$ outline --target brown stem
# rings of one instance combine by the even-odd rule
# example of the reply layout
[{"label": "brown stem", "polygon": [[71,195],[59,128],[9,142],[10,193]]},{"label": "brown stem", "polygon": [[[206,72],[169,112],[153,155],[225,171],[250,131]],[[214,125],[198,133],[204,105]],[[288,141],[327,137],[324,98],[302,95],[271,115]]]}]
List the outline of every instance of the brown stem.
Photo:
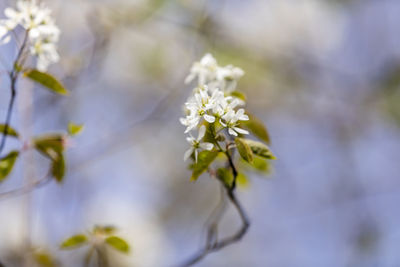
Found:
[{"label": "brown stem", "polygon": [[16,92],[17,94],[16,88],[17,82],[19,75],[20,70],[19,69],[19,62],[24,51],[27,43],[29,32],[30,31],[26,31],[25,35],[24,40],[19,50],[16,58],[14,62],[13,68],[9,75],[10,79],[11,85],[10,84],[11,95],[7,111],[5,124],[2,137],[0,144],[0,156],[6,144],[7,137],[10,126],[12,114],[13,109],[16,97]]},{"label": "brown stem", "polygon": [[[240,217],[242,224],[241,228],[234,234],[219,241],[215,239],[217,221],[209,226],[206,246],[186,262],[179,266],[184,267],[191,266],[199,262],[209,254],[217,251],[225,247],[237,242],[241,240],[248,230],[250,222],[246,213],[241,204],[235,195],[236,181],[238,173],[236,168],[233,162],[231,155],[227,151],[228,160],[231,167],[234,178],[231,187],[229,187],[223,184],[227,195],[230,201],[233,205],[237,211]],[[220,215],[217,219],[220,220]]]}]

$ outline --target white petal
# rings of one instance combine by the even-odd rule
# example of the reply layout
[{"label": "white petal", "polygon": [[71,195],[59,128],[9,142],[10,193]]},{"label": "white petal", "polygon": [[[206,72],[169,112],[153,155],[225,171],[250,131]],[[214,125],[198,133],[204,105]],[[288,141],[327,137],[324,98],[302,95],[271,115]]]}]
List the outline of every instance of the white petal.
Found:
[{"label": "white petal", "polygon": [[239,117],[237,118],[240,120],[245,121],[249,120],[249,119],[248,115],[244,115],[246,114],[242,115]]},{"label": "white petal", "polygon": [[229,134],[236,136],[238,135],[233,129],[229,128],[228,130]]},{"label": "white petal", "polygon": [[236,127],[234,127],[234,130],[239,133],[242,134],[249,134],[249,132],[243,129]]},{"label": "white petal", "polygon": [[187,119],[185,118],[180,118],[179,121],[180,121],[182,125],[187,126]]},{"label": "white petal", "polygon": [[240,109],[236,112],[236,116],[240,117],[241,116],[244,114],[244,109],[242,108]]},{"label": "white petal", "polygon": [[199,130],[199,132],[198,136],[197,141],[199,141],[204,137],[206,130],[206,129],[205,125],[202,125]]},{"label": "white petal", "polygon": [[189,74],[186,78],[184,82],[186,83],[184,84],[188,84],[195,78],[195,74],[191,73],[192,74]]},{"label": "white petal", "polygon": [[194,149],[192,147],[188,149],[184,154],[184,161],[185,161],[190,157],[193,152]]},{"label": "white petal", "polygon": [[205,120],[210,123],[214,123],[215,121],[215,117],[210,115],[205,114],[204,117]]},{"label": "white petal", "polygon": [[13,9],[11,8],[7,8],[4,10],[4,14],[9,18],[15,18],[17,16],[17,12]]},{"label": "white petal", "polygon": [[209,151],[213,149],[214,145],[212,143],[204,142],[205,143],[201,143],[200,146],[202,149],[209,150]]}]

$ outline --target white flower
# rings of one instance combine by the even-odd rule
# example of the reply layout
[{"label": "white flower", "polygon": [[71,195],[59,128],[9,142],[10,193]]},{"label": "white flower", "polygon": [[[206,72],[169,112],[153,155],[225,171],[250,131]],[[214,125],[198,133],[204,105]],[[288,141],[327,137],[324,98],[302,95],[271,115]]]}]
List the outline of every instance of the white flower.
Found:
[{"label": "white flower", "polygon": [[215,79],[216,72],[218,67],[216,59],[210,54],[208,53],[199,61],[201,62],[195,62],[191,68],[190,73],[185,80],[185,83],[189,83],[198,76],[198,86],[202,86],[206,84]]},{"label": "white flower", "polygon": [[236,107],[242,104],[243,101],[242,101],[237,98],[236,98],[229,96],[225,97],[222,93],[222,98],[221,96],[218,102],[216,106],[215,104],[213,111],[215,115],[215,116],[220,118],[227,113],[232,110]]},{"label": "white flower", "polygon": [[200,149],[208,150],[209,151],[213,149],[214,145],[211,143],[205,142],[201,142],[204,136],[206,131],[206,128],[203,124],[199,129],[199,133],[197,139],[190,135],[191,136],[186,139],[191,145],[191,147],[185,152],[184,157],[184,161],[185,161],[192,155],[193,151],[195,155],[195,161],[197,164],[197,160],[198,154]]},{"label": "white flower", "polygon": [[38,40],[33,47],[31,47],[30,51],[32,55],[37,56],[37,67],[39,71],[46,71],[49,65],[58,61],[59,60],[59,56],[54,43],[47,43],[43,42],[40,40]]},{"label": "white flower", "polygon": [[227,66],[218,68],[216,74],[216,78],[218,82],[219,88],[227,92],[231,92],[236,88],[237,82],[244,74],[243,70],[237,67],[231,66],[233,65],[229,65]]},{"label": "white flower", "polygon": [[221,125],[229,129],[228,130],[229,134],[236,136],[239,134],[249,134],[249,132],[238,127],[237,128],[238,122],[239,121],[245,121],[249,120],[249,117],[245,114],[244,113],[244,109],[240,109],[235,113],[234,109],[229,111],[224,115],[223,115],[220,121]]},{"label": "white flower", "polygon": [[219,66],[215,58],[210,54],[206,54],[199,62],[195,62],[191,68],[190,73],[185,80],[185,83],[189,83],[197,77],[198,79],[198,85],[201,86],[207,85],[212,93],[216,88],[225,92],[232,92],[236,87],[237,81],[244,75],[244,71],[241,69],[230,65],[223,67]]},{"label": "white flower", "polygon": [[16,6],[17,4],[17,9],[9,8],[5,8],[5,13],[6,19],[0,21],[0,44],[7,43],[10,39],[9,31],[11,31],[19,25],[27,31],[28,35],[27,41],[31,55],[37,56],[37,68],[42,71],[46,71],[49,64],[57,62],[59,58],[56,44],[59,39],[60,31],[51,16],[51,10],[41,4],[38,4],[36,0],[18,0]]},{"label": "white flower", "polygon": [[188,132],[197,126],[201,118],[204,118],[207,122],[211,123],[215,122],[215,116],[211,115],[206,112],[213,109],[216,104],[217,98],[218,97],[217,93],[213,93],[211,97],[209,95],[207,91],[207,87],[202,88],[198,88],[198,92],[194,94],[194,97],[190,98],[188,102],[184,103],[186,107],[190,114],[185,118],[181,118],[180,121],[183,125],[188,126],[184,133]]}]

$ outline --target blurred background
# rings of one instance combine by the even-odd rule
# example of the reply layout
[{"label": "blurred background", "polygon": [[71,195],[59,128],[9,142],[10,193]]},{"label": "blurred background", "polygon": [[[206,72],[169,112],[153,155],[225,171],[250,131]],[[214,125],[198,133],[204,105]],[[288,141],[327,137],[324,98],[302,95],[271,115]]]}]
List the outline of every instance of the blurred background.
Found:
[{"label": "blurred background", "polygon": [[[12,125],[26,137],[47,132],[64,131],[69,121],[86,124],[84,132],[71,142],[67,157],[67,176],[61,186],[53,182],[25,196],[0,200],[0,260],[7,266],[20,266],[27,242],[36,248],[48,251],[64,266],[81,266],[87,248],[70,251],[59,251],[59,244],[69,236],[90,230],[96,224],[110,224],[118,227],[119,233],[133,246],[130,255],[109,252],[113,266],[176,266],[197,251],[204,242],[204,222],[219,199],[219,184],[204,174],[196,183],[189,182],[190,173],[182,158],[187,147],[183,127],[178,120],[182,113],[182,105],[192,89],[183,83],[192,63],[208,52],[212,53],[221,65],[233,64],[247,72],[237,87],[247,95],[247,108],[265,122],[271,135],[272,149],[278,158],[269,176],[253,173],[248,186],[240,188],[238,194],[251,220],[250,230],[242,241],[210,256],[196,266],[312,267],[329,266],[400,266],[400,213],[396,207],[400,200],[400,33],[400,0],[179,0],[45,0],[52,9],[62,33],[59,50],[62,60],[48,71],[61,79],[70,92],[68,97],[57,96],[23,81],[19,86],[18,104]],[[0,185],[0,193],[21,186],[28,177],[41,177],[49,163],[38,154],[27,154],[18,164],[11,177]],[[7,75],[1,75],[0,118],[4,118],[9,96]],[[240,225],[234,210],[229,210],[220,227],[228,235]],[[0,52],[6,59],[14,54],[12,46],[1,46]],[[0,5],[1,10],[15,2],[3,0]],[[10,140],[7,149],[20,146]]]}]

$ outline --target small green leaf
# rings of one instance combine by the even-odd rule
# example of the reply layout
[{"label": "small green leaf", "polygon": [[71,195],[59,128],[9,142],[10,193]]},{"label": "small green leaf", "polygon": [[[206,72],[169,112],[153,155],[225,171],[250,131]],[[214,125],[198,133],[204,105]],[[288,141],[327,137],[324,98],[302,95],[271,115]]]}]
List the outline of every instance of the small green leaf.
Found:
[{"label": "small green leaf", "polygon": [[105,239],[105,241],[106,243],[115,249],[119,251],[124,253],[128,253],[130,249],[129,245],[126,241],[119,237],[115,236],[111,236]]},{"label": "small green leaf", "polygon": [[268,144],[270,144],[270,137],[267,129],[261,120],[246,111],[246,113],[249,117],[249,120],[247,121],[242,122],[242,125],[257,137]]},{"label": "small green leaf", "polygon": [[233,176],[231,172],[228,169],[224,168],[218,168],[217,171],[217,178],[222,182],[223,182],[226,187],[230,188],[232,185],[233,180]]},{"label": "small green leaf", "polygon": [[206,126],[206,130],[205,135],[203,138],[203,141],[205,142],[214,143],[215,141],[215,137],[214,139],[215,133],[215,125],[216,124],[212,123],[205,122],[204,125]]},{"label": "small green leaf", "polygon": [[35,252],[34,254],[34,258],[37,264],[42,267],[55,267],[57,266],[56,262],[51,255],[47,252]]},{"label": "small green leaf", "polygon": [[245,174],[243,173],[239,173],[236,179],[237,179],[237,183],[240,187],[245,188],[249,186],[249,180]]},{"label": "small green leaf", "polygon": [[52,164],[51,169],[52,175],[58,183],[60,183],[62,182],[65,175],[65,160],[63,154],[61,153],[56,158],[52,160]]},{"label": "small green leaf", "polygon": [[79,124],[75,124],[71,122],[69,122],[68,127],[68,133],[72,136],[79,135],[77,134],[81,133],[84,127],[84,125],[83,124],[77,125]]},{"label": "small green leaf", "polygon": [[80,246],[87,244],[88,240],[87,236],[82,234],[78,234],[80,235],[75,235],[67,239],[61,244],[61,248],[64,249],[73,249]]},{"label": "small green leaf", "polygon": [[195,181],[203,172],[207,170],[210,164],[214,161],[217,156],[219,152],[217,151],[205,151],[207,150],[200,152],[198,156],[198,161],[193,166],[193,170],[191,178],[191,181]]},{"label": "small green leaf", "polygon": [[235,138],[236,147],[237,147],[239,153],[244,160],[250,163],[253,161],[253,153],[251,149],[247,143],[246,144],[245,139],[239,138]]},{"label": "small green leaf", "polygon": [[37,83],[41,84],[41,85],[50,90],[54,92],[59,94],[66,95],[68,94],[68,92],[64,87],[56,78],[51,75],[47,73],[41,72],[37,70],[33,69],[31,69],[25,72],[25,76]]},{"label": "small green leaf", "polygon": [[266,174],[270,174],[271,172],[271,166],[269,161],[268,161],[264,158],[259,157],[255,157],[253,161],[253,164],[251,164],[252,167],[258,171]]},{"label": "small green leaf", "polygon": [[49,135],[46,135],[34,138],[33,141],[33,145],[34,143],[36,149],[45,156],[53,160],[57,159],[57,158],[64,150],[64,136],[60,134],[53,134]]},{"label": "small green leaf", "polygon": [[249,146],[254,154],[265,158],[273,160],[276,159],[272,152],[268,146],[260,142],[247,139],[243,139]]},{"label": "small green leaf", "polygon": [[234,91],[230,93],[230,95],[244,101],[246,101],[246,96],[242,93],[238,91]]},{"label": "small green leaf", "polygon": [[22,66],[18,65],[20,64],[14,63],[14,70],[19,73],[20,72],[23,70]]},{"label": "small green leaf", "polygon": [[4,181],[10,173],[12,170],[16,160],[18,158],[19,154],[19,152],[17,151],[11,151],[9,154],[4,157],[0,159],[0,182]]},{"label": "small green leaf", "polygon": [[[19,136],[19,135],[16,130],[15,130],[9,126],[7,127],[7,131],[6,135],[7,135],[18,138]],[[5,128],[5,124],[0,124],[0,134],[4,134]]]},{"label": "small green leaf", "polygon": [[37,151],[38,151],[43,155],[48,158],[52,161],[51,169],[51,173],[57,182],[61,183],[65,175],[65,161],[63,153],[64,151],[64,136],[60,134],[52,134],[50,135],[46,135],[34,138],[33,143]]}]

